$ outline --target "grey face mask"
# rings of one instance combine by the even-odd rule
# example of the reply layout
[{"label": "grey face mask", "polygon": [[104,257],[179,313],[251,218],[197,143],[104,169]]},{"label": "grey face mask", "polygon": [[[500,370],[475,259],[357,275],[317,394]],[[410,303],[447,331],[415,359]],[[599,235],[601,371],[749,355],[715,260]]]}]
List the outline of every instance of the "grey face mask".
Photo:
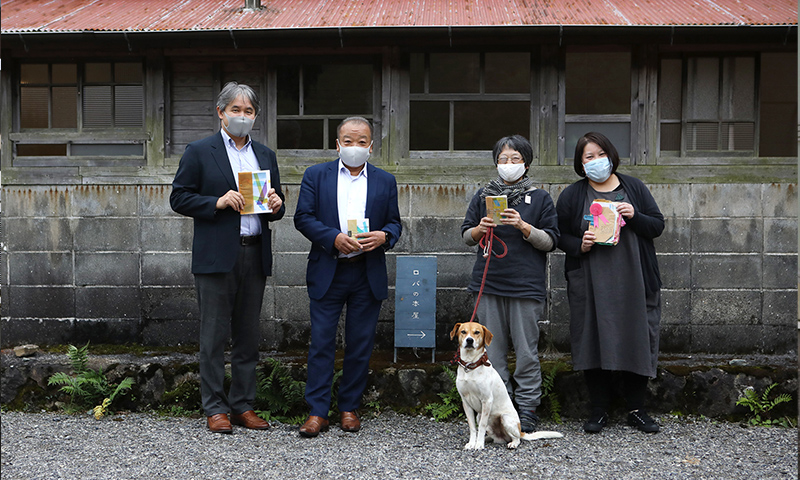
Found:
[{"label": "grey face mask", "polygon": [[230,116],[224,111],[223,114],[228,123],[225,129],[231,136],[240,137],[244,137],[249,134],[253,126],[255,119],[244,116]]}]

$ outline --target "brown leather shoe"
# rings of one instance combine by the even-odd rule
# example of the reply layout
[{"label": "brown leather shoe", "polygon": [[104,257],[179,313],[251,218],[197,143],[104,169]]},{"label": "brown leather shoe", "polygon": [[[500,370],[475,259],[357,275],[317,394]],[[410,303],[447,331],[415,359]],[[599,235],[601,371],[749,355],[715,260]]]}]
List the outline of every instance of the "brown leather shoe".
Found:
[{"label": "brown leather shoe", "polygon": [[341,426],[342,430],[349,432],[357,432],[360,430],[361,426],[360,420],[355,412],[341,412]]},{"label": "brown leather shoe", "polygon": [[240,414],[231,414],[231,424],[242,426],[249,429],[264,430],[269,428],[269,423],[257,416],[253,409]]},{"label": "brown leather shoe", "polygon": [[219,433],[232,434],[232,427],[227,414],[223,413],[220,413],[207,417],[207,425],[209,430],[214,433]]},{"label": "brown leather shoe", "polygon": [[308,438],[315,437],[322,431],[327,431],[329,427],[329,421],[318,416],[309,416],[309,417],[302,427],[301,425],[299,432],[301,436]]}]

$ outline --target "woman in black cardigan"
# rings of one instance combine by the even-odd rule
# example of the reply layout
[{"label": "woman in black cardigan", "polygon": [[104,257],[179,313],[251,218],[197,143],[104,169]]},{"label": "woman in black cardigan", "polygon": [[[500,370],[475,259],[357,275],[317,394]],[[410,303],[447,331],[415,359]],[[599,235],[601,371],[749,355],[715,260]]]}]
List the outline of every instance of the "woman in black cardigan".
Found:
[{"label": "woman in black cardigan", "polygon": [[[648,433],[658,432],[660,426],[644,411],[644,401],[648,378],[655,378],[658,355],[660,315],[661,311],[660,292],[661,283],[653,241],[664,230],[664,219],[650,192],[639,179],[615,172],[620,162],[618,154],[610,140],[600,133],[589,132],[577,142],[574,158],[574,170],[583,178],[565,189],[558,198],[557,209],[561,234],[558,247],[566,253],[565,267],[570,311],[570,331],[573,365],[574,370],[583,370],[590,397],[590,416],[584,427],[585,432],[598,433],[607,422],[613,382],[618,377],[621,381],[628,412],[628,424]],[[620,232],[618,244],[612,246],[597,244],[595,233],[588,231],[589,207],[594,199],[604,199],[614,202],[625,223]]]}]

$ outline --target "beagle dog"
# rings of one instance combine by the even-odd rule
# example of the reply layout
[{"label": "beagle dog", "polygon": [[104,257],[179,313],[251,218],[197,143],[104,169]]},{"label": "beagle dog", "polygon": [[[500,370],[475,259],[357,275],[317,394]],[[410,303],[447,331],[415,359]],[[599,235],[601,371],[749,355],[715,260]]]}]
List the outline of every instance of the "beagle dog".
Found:
[{"label": "beagle dog", "polygon": [[[529,440],[559,438],[564,436],[558,432],[544,431],[525,433],[521,431],[519,416],[513,405],[501,377],[488,361],[485,347],[491,343],[492,334],[484,325],[474,322],[456,324],[450,334],[450,338],[458,337],[459,349],[457,357],[458,367],[456,385],[462,401],[470,430],[470,438],[464,449],[483,449],[486,433],[497,443],[502,442],[507,443],[507,448],[514,449],[519,445],[520,439]],[[477,411],[477,427],[475,415]]]}]

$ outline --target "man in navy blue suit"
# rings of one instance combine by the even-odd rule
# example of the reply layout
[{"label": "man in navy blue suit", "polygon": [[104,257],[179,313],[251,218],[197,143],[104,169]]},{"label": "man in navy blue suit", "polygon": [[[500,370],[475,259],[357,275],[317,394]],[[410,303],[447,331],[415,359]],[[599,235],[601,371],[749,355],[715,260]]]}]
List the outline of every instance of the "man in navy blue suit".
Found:
[{"label": "man in navy blue suit", "polygon": [[[256,367],[259,359],[260,313],[267,276],[271,275],[272,258],[269,222],[281,219],[286,212],[275,153],[265,146],[251,140],[249,133],[259,112],[259,100],[254,90],[246,85],[230,82],[224,86],[218,97],[216,108],[221,124],[221,132],[187,145],[174,179],[170,202],[173,211],[194,218],[192,265],[200,314],[200,362],[201,396],[209,430],[216,433],[232,433],[231,423],[253,429],[266,429],[269,425],[253,412],[256,389]],[[268,192],[266,200],[271,213],[241,215],[245,200],[238,187],[238,172],[247,172],[269,169],[272,188]],[[223,387],[225,369],[224,350],[230,333],[231,339],[231,384],[228,396]]]},{"label": "man in navy blue suit", "polygon": [[354,433],[360,429],[360,421],[356,413],[367,381],[369,361],[373,347],[381,302],[388,297],[388,286],[385,251],[394,246],[401,234],[402,229],[397,200],[397,185],[394,176],[366,162],[372,150],[372,125],[363,117],[349,117],[337,127],[337,148],[339,159],[310,167],[305,172],[301,184],[294,221],[297,229],[312,242],[307,268],[307,288],[310,300],[311,340],[308,357],[308,378],[305,397],[310,407],[310,417],[300,429],[301,436],[314,437],[329,428],[328,414],[331,402],[331,386],[334,373],[335,338],[342,309],[346,304],[344,365],[338,395],[338,407],[341,414],[341,429]]}]

